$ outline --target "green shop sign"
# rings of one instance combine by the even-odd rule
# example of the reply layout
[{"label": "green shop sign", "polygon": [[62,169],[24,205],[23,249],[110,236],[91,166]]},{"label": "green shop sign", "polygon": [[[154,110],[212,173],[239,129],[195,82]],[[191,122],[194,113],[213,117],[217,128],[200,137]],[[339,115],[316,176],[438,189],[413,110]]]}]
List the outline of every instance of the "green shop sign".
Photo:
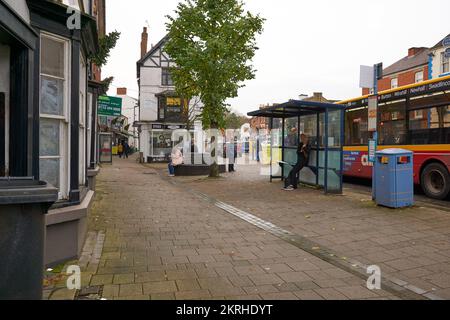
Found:
[{"label": "green shop sign", "polygon": [[110,116],[121,116],[122,112],[122,98],[113,97],[107,96],[100,96],[98,99],[98,113],[99,115]]}]

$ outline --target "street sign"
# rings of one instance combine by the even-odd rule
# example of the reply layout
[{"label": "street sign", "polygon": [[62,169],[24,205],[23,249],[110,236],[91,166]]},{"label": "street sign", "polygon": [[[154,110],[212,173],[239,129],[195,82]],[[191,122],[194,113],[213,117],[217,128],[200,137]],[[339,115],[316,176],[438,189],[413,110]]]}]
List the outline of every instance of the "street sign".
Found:
[{"label": "street sign", "polygon": [[373,132],[377,130],[377,96],[370,96],[368,100],[368,130],[369,132]]},{"label": "street sign", "polygon": [[122,98],[113,97],[105,96],[100,96],[98,99],[98,114],[100,115],[117,117],[122,115]]},{"label": "street sign", "polygon": [[450,47],[450,36],[449,36],[445,38],[442,43],[443,47]]},{"label": "street sign", "polygon": [[450,58],[450,48],[449,48],[445,49],[445,50],[444,54],[445,58]]},{"label": "street sign", "polygon": [[374,86],[374,67],[372,66],[367,66],[361,65],[360,68],[360,88],[373,88]]}]

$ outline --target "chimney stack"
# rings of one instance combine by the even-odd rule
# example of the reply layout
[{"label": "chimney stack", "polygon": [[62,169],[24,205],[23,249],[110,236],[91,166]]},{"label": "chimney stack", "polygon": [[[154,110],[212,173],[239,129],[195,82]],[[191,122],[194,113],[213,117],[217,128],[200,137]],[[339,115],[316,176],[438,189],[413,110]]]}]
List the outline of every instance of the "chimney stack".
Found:
[{"label": "chimney stack", "polygon": [[147,27],[145,27],[144,26],[143,31],[141,38],[141,60],[144,57],[147,52],[148,40],[148,38]]},{"label": "chimney stack", "polygon": [[323,95],[323,93],[321,92],[315,92],[313,93],[314,101],[322,102],[324,100]]},{"label": "chimney stack", "polygon": [[420,52],[423,48],[419,47],[411,47],[413,48],[409,48],[408,51],[408,57],[414,56],[415,55]]},{"label": "chimney stack", "polygon": [[117,95],[119,96],[123,95],[121,96],[126,96],[127,94],[127,88],[117,88]]}]

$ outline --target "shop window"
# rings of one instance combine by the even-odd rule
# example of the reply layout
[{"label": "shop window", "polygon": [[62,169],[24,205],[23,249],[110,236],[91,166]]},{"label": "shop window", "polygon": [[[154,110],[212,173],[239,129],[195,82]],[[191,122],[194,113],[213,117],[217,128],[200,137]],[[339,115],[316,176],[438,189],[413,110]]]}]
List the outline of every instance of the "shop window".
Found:
[{"label": "shop window", "polygon": [[170,155],[172,150],[172,130],[168,130],[166,131],[153,131],[152,134],[151,148],[152,152],[152,156],[157,157],[162,157],[160,158],[166,157]]},{"label": "shop window", "polygon": [[68,52],[69,42],[64,39],[46,34],[41,35],[41,53],[40,94],[40,179],[50,183],[59,189],[59,195],[61,199],[68,197],[68,171],[67,167],[68,125],[68,85],[69,73]]},{"label": "shop window", "polygon": [[172,97],[167,97],[166,100],[166,113],[165,115],[166,121],[179,122],[183,121],[182,120],[182,101],[180,98]]},{"label": "shop window", "polygon": [[348,110],[346,113],[345,144],[350,146],[351,145],[368,145],[368,111],[367,107],[357,108],[358,109]]},{"label": "shop window", "polygon": [[401,100],[389,103],[384,103],[379,105],[379,121],[378,125],[379,139],[379,143],[382,145],[394,145],[405,144],[407,136],[406,127],[406,120],[405,116],[406,112],[406,100]]}]

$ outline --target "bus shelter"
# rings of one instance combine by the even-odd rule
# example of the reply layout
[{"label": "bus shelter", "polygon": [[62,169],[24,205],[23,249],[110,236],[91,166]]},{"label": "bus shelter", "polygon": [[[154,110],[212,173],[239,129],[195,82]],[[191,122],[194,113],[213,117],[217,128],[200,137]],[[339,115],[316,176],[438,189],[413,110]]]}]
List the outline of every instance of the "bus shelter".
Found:
[{"label": "bus shelter", "polygon": [[297,160],[297,147],[302,133],[308,136],[311,144],[311,152],[308,166],[300,172],[300,183],[323,188],[325,193],[342,193],[343,177],[343,154],[345,107],[335,104],[296,100],[292,100],[282,104],[248,113],[249,116],[269,118],[270,138],[266,149],[270,158],[270,181],[286,178]]}]

